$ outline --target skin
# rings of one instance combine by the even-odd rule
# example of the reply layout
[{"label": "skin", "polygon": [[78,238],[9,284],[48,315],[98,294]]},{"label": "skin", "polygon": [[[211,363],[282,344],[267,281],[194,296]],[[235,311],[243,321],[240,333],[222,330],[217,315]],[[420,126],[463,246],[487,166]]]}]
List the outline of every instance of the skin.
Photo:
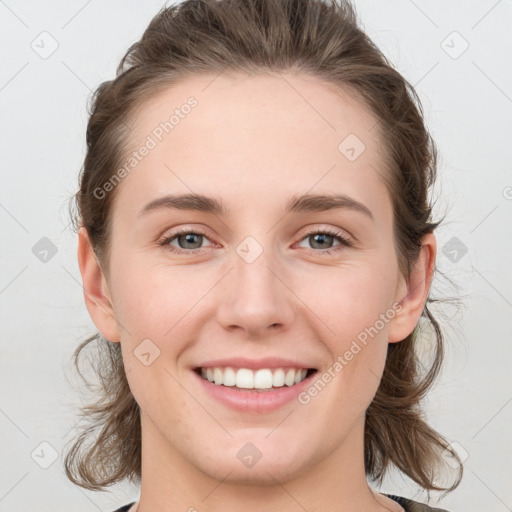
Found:
[{"label": "skin", "polygon": [[[195,509],[222,512],[262,510],[303,511],[404,510],[396,503],[371,489],[365,477],[363,447],[364,413],[376,393],[383,371],[388,343],[401,342],[417,324],[427,298],[435,262],[436,246],[434,234],[427,235],[409,281],[400,274],[392,235],[393,223],[391,200],[377,169],[383,171],[383,154],[374,116],[354,96],[311,77],[292,73],[280,75],[199,76],[174,85],[143,104],[133,121],[129,150],[139,147],[155,127],[192,94],[199,104],[121,181],[113,207],[113,227],[109,258],[100,265],[92,251],[86,230],[80,229],[78,255],[88,311],[100,333],[113,343],[120,342],[131,391],[141,408],[142,440],[142,476],[139,512]],[[295,400],[273,412],[258,414],[237,412],[212,400],[200,387],[190,368],[210,359],[237,356],[252,358],[276,356],[297,358],[324,373],[360,333],[399,302],[402,310],[305,406]],[[369,207],[374,220],[357,211],[345,210],[281,214],[290,197],[298,193],[344,193]],[[167,193],[199,193],[220,198],[230,211],[223,217],[203,212],[165,209],[138,216],[145,204]],[[341,246],[335,238],[318,245],[305,231],[309,228],[335,228],[353,241],[353,247]],[[338,144],[351,132],[364,142],[366,150],[352,163],[338,149]],[[188,242],[175,238],[171,245],[183,254],[173,254],[157,243],[181,227],[207,234]],[[160,350],[160,356],[146,367],[133,353],[139,344],[148,337]],[[235,250],[250,234],[264,251],[253,263],[247,263]],[[263,457],[249,469],[235,455],[249,441],[258,447]],[[323,247],[336,249],[326,256]]]}]

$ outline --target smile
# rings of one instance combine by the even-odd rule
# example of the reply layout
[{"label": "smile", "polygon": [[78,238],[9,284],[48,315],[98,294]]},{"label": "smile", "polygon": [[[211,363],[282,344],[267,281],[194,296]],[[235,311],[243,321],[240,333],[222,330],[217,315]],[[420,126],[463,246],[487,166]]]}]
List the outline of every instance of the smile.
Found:
[{"label": "smile", "polygon": [[224,386],[236,389],[263,391],[269,391],[286,386],[290,387],[300,383],[317,370],[310,368],[263,368],[254,370],[246,368],[237,368],[229,367],[200,367],[195,370],[203,379],[218,386]]},{"label": "smile", "polygon": [[230,357],[198,362],[195,366],[190,367],[199,396],[203,394],[213,399],[214,403],[240,413],[258,414],[271,413],[285,407],[298,406],[297,396],[311,385],[319,374],[318,369],[312,366],[313,357],[305,355],[301,358],[291,359],[285,357],[273,356],[261,358],[250,358],[234,355]]}]

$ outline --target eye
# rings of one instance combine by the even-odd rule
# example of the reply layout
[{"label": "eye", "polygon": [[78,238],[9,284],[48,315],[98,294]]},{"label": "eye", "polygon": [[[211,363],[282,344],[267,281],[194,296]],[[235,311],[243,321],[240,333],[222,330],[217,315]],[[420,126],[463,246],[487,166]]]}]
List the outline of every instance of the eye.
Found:
[{"label": "eye", "polygon": [[[167,250],[171,252],[179,254],[201,252],[204,247],[201,247],[203,241],[208,239],[204,232],[183,228],[164,238],[159,244]],[[351,247],[352,243],[342,232],[327,228],[321,229],[316,228],[309,231],[301,240],[308,240],[312,245],[314,249],[319,249],[313,252],[324,254],[330,254],[335,251],[339,251],[344,247]],[[333,248],[332,243],[337,240],[339,244]],[[177,242],[178,246],[173,245],[173,242]]]},{"label": "eye", "polygon": [[[162,240],[159,244],[167,250],[171,252],[178,253],[193,252],[197,251],[201,252],[202,247],[201,246],[203,239],[207,239],[206,234],[199,231],[193,231],[190,229],[184,228],[173,233]],[[178,248],[172,245],[173,240],[178,243]]]},{"label": "eye", "polygon": [[[314,251],[323,254],[331,254],[332,252],[341,250],[343,246],[348,247],[352,246],[351,242],[342,232],[327,228],[321,229],[317,229],[310,230],[302,240],[307,240],[312,245],[314,249],[321,249],[318,251]],[[332,244],[336,240],[340,243],[333,248]]]}]

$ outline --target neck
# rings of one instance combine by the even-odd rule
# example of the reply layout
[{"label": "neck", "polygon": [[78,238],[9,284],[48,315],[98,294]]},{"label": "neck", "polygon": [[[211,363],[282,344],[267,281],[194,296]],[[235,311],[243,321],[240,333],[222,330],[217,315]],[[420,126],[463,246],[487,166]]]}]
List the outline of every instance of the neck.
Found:
[{"label": "neck", "polygon": [[141,494],[137,512],[145,512],[156,510],[163,512],[182,510],[193,512],[238,512],[243,503],[244,512],[260,512],[263,504],[266,510],[289,512],[300,510],[330,510],[338,512],[352,512],[356,510],[379,512],[402,509],[397,504],[373,491],[368,485],[364,469],[364,417],[357,422],[342,443],[322,458],[310,463],[300,471],[289,474],[273,471],[273,467],[265,467],[264,476],[250,482],[232,476],[230,470],[219,469],[218,474],[207,474],[187,458],[160,433],[148,418],[142,415],[142,465]]}]

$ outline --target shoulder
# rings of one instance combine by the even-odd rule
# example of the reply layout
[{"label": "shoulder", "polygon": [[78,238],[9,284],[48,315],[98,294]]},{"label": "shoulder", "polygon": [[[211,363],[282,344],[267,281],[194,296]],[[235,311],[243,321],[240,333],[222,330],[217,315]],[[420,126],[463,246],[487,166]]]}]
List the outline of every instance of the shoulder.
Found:
[{"label": "shoulder", "polygon": [[[437,508],[433,508],[425,504],[420,503],[403,497],[386,494],[385,495],[400,504],[404,508],[406,512],[449,512],[444,509]],[[122,507],[117,509],[112,512],[128,512],[135,502],[132,502]]]},{"label": "shoulder", "polygon": [[131,502],[133,503],[130,503],[117,509],[114,511],[112,512],[128,512],[130,508],[134,505],[135,502]]},{"label": "shoulder", "polygon": [[406,512],[448,512],[447,510],[438,508],[434,508],[416,501],[402,497],[393,495],[385,494],[386,496],[400,504]]}]

